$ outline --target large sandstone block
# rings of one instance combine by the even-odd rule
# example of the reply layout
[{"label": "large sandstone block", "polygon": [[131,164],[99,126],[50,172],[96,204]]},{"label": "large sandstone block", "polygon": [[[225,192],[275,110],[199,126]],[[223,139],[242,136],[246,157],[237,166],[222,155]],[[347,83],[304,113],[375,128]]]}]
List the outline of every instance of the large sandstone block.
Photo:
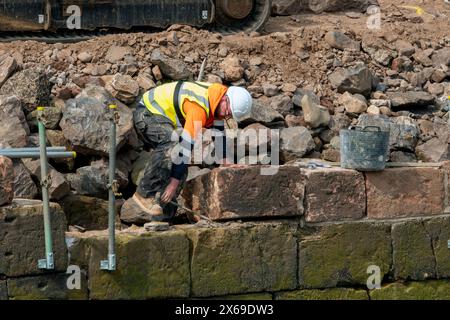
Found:
[{"label": "large sandstone block", "polygon": [[418,167],[416,168],[392,168],[379,172],[371,172],[366,173],[367,207],[367,214],[369,218],[378,219],[434,215],[441,214],[444,210],[444,175],[441,169],[435,168]]},{"label": "large sandstone block", "polygon": [[12,160],[6,157],[0,156],[0,206],[6,204],[11,203],[14,196],[14,173],[13,164]]},{"label": "large sandstone block", "polygon": [[80,226],[88,230],[104,230],[108,228],[108,201],[101,199],[81,195],[71,194],[62,199],[60,203],[65,213],[68,225],[75,225]]},{"label": "large sandstone block", "polygon": [[305,192],[305,217],[307,222],[316,222],[335,221],[353,219],[359,219],[365,216],[366,202],[365,185],[364,176],[359,172],[352,170],[337,168],[321,168],[312,170],[302,170],[302,175],[306,177]]},{"label": "large sandstone block", "polygon": [[195,228],[185,229],[191,241],[191,258],[192,296],[199,297],[205,297],[234,294],[267,291],[289,290],[297,288],[297,253],[296,226],[283,223],[264,223],[254,224],[249,223],[245,224],[234,224],[211,228]]},{"label": "large sandstone block", "polygon": [[136,232],[122,232],[117,234],[116,240],[117,270],[113,272],[106,272],[100,269],[100,261],[107,259],[108,241],[107,232],[67,233],[67,239],[70,244],[70,264],[78,265],[88,271],[90,299],[140,299],[163,298],[183,298],[189,296],[190,288],[189,255],[189,242],[183,231],[169,231],[165,232],[142,233]]},{"label": "large sandstone block", "polygon": [[450,300],[450,282],[447,280],[440,280],[438,281],[410,282],[411,283],[393,283],[376,290],[373,290],[369,292],[371,300]]},{"label": "large sandstone block", "polygon": [[297,216],[303,214],[303,203],[304,187],[299,168],[291,166],[280,166],[278,172],[274,175],[261,175],[261,166],[244,166],[236,168],[218,168],[189,182],[184,195],[188,204],[191,204],[193,209],[215,220],[238,218],[288,216]]},{"label": "large sandstone block", "polygon": [[87,281],[85,275],[82,275],[81,288],[72,290],[68,289],[67,283],[68,279],[70,283],[72,283],[69,278],[71,274],[51,274],[40,276],[8,279],[8,294],[10,300],[71,300],[88,300]]},{"label": "large sandstone block", "polygon": [[393,224],[392,229],[393,261],[394,276],[396,279],[413,280],[424,280],[430,278],[435,278],[436,274],[436,263],[433,251],[432,242],[431,238],[424,226],[424,222],[419,219],[414,221],[409,221]]},{"label": "large sandstone block", "polygon": [[[11,205],[0,207],[0,273],[10,277],[14,277],[42,273],[38,268],[38,259],[45,259],[45,246],[42,202],[34,200],[21,200],[15,199]],[[66,227],[66,220],[63,212],[58,204],[51,203],[50,208],[53,242],[53,250],[55,261],[55,271],[66,271],[67,265],[67,252],[64,235]]]},{"label": "large sandstone block", "polygon": [[333,224],[321,227],[315,232],[302,238],[299,243],[299,285],[304,288],[326,288],[349,285],[365,285],[369,276],[366,271],[370,265],[380,266],[382,277],[389,272],[392,257],[391,250],[390,228],[388,224],[376,222],[353,222],[347,223]]},{"label": "large sandstone block", "polygon": [[26,146],[28,142],[27,136],[31,133],[25,117],[19,98],[13,95],[5,95],[7,96],[0,95],[0,143],[5,145],[1,147],[21,148]]},{"label": "large sandstone block", "polygon": [[433,251],[436,263],[436,275],[437,279],[450,278],[450,251],[448,247],[448,240],[450,240],[450,217],[448,216],[446,217],[434,218],[429,220],[425,223],[425,227],[429,236],[431,237]]},{"label": "large sandstone block", "polygon": [[287,292],[281,292],[275,294],[275,300],[368,300],[369,296],[365,290],[361,290],[348,288],[334,288],[330,289],[320,290],[315,289],[305,290],[299,290]]}]

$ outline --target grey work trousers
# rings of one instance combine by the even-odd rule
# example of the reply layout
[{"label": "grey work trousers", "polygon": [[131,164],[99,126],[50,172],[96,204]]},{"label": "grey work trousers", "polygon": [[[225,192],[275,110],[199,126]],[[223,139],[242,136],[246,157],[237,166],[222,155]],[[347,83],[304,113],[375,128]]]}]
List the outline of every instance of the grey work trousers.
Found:
[{"label": "grey work trousers", "polygon": [[[151,148],[151,156],[145,168],[144,174],[138,186],[137,191],[140,195],[146,198],[155,196],[157,192],[163,193],[170,180],[172,169],[171,153],[173,148],[179,142],[170,140],[174,129],[171,121],[165,117],[152,114],[144,105],[139,105],[133,114],[134,124],[138,135],[147,147]],[[175,216],[177,207],[171,203],[163,207],[164,213],[169,220]],[[178,197],[185,183],[187,177],[187,173],[183,176],[176,194],[177,198]],[[175,197],[174,202],[177,202]]]}]

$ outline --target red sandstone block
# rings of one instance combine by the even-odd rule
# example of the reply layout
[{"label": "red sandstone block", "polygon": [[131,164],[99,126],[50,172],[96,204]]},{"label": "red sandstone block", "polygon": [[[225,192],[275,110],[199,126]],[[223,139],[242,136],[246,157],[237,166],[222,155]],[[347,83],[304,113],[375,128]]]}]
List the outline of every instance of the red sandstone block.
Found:
[{"label": "red sandstone block", "polygon": [[183,195],[188,205],[191,205],[193,209],[214,220],[249,218],[291,216],[298,216],[303,214],[304,181],[300,173],[300,168],[292,166],[280,166],[278,172],[273,175],[261,175],[261,166],[241,166],[243,167],[219,168],[188,182]]},{"label": "red sandstone block", "polygon": [[367,212],[368,218],[379,219],[383,219],[443,214],[444,208],[444,199],[445,195],[443,170],[437,168],[417,167],[407,168],[392,168],[379,172],[366,173],[367,207]]},{"label": "red sandstone block", "polygon": [[366,203],[365,184],[363,174],[357,171],[339,168],[318,168],[320,169],[308,170],[309,169],[302,170],[302,175],[306,178],[305,193],[305,218],[307,222],[320,222],[350,220],[362,219],[365,215]]}]

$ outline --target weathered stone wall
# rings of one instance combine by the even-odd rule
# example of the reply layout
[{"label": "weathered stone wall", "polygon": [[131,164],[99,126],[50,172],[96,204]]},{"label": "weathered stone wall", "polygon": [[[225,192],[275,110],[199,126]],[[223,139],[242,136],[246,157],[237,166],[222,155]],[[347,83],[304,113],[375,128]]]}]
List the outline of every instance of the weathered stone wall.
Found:
[{"label": "weathered stone wall", "polygon": [[[65,217],[59,205],[51,204],[56,269],[50,273],[37,270],[37,260],[43,258],[45,253],[43,231],[42,202],[18,199],[0,209],[0,299],[155,299],[178,298],[249,299],[450,299],[450,250],[446,247],[450,236],[450,215],[448,211],[448,164],[433,167],[390,168],[378,173],[364,173],[336,168],[306,169],[300,165],[283,166],[277,176],[261,185],[251,201],[263,208],[261,203],[267,203],[268,190],[276,188],[285,178],[285,193],[279,202],[273,197],[270,211],[253,212],[249,217],[271,219],[263,221],[202,222],[196,225],[177,225],[164,232],[146,232],[143,228],[133,227],[117,232],[116,246],[118,270],[112,272],[100,271],[100,261],[107,258],[108,231],[68,232]],[[193,180],[193,184],[214,185],[218,179],[236,179],[249,186],[260,178],[254,171],[259,167],[250,168],[242,167],[216,171]],[[76,265],[81,269],[81,290],[71,290],[67,288],[68,275],[65,268]],[[379,266],[382,288],[373,290],[367,288],[370,266]],[[220,219],[221,200],[231,196],[233,189],[225,189],[215,214]],[[280,208],[287,203],[297,210],[295,216]],[[296,186],[289,195],[288,186]]]},{"label": "weathered stone wall", "polygon": [[[447,248],[447,241],[450,237],[450,215],[442,215],[437,217],[376,221],[343,222],[335,224],[316,224],[301,228],[296,221],[277,221],[217,224],[202,227],[180,226],[165,232],[145,232],[141,229],[119,232],[117,239],[118,270],[114,272],[100,271],[100,263],[107,255],[107,232],[65,233],[69,245],[69,265],[79,265],[82,271],[82,290],[69,290],[65,287],[68,275],[61,273],[8,278],[0,282],[0,298],[21,299],[132,299],[177,298],[294,299],[448,299],[450,286],[450,252]],[[368,290],[366,284],[368,277],[367,268],[372,265],[380,266],[383,289]]]}]

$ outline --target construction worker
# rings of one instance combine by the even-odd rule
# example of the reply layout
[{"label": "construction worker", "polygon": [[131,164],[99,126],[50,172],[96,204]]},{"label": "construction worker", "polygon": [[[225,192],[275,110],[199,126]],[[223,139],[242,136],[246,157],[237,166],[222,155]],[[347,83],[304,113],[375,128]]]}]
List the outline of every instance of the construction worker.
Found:
[{"label": "construction worker", "polygon": [[[134,113],[134,122],[136,130],[145,145],[153,149],[152,153],[136,192],[132,198],[138,209],[150,215],[152,221],[158,221],[169,222],[175,215],[177,207],[173,204],[181,191],[187,176],[187,170],[194,142],[202,128],[214,128],[223,131],[224,127],[223,121],[232,118],[239,122],[251,113],[252,97],[246,89],[233,86],[228,88],[221,84],[213,84],[201,82],[186,82],[180,81],[161,85],[146,92]],[[186,155],[180,163],[174,163],[171,157],[172,149],[178,144],[183,149],[183,154]],[[183,129],[180,141],[173,141],[173,131],[179,128]],[[160,195],[159,199],[156,198],[156,193]],[[217,125],[218,121],[223,123]]]}]

